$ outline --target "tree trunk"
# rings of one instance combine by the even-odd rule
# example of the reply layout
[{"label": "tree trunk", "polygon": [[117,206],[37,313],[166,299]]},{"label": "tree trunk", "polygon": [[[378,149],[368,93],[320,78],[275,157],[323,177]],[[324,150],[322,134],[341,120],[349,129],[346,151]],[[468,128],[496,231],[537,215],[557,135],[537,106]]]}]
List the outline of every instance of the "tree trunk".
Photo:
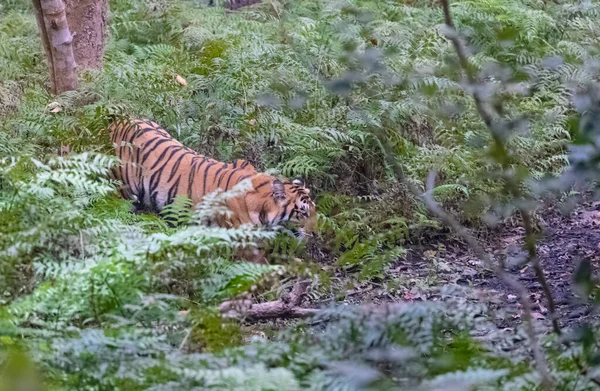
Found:
[{"label": "tree trunk", "polygon": [[36,11],[36,17],[46,52],[52,84],[53,92],[59,94],[65,91],[76,89],[78,84],[76,69],[76,64],[72,44],[73,38],[70,31],[66,16],[65,5],[62,0],[32,0]]},{"label": "tree trunk", "polygon": [[108,0],[64,0],[66,4],[67,16],[69,26],[73,34],[73,42],[75,58],[77,64],[80,70],[91,68],[101,68],[103,61],[104,51],[107,32],[107,24]]},{"label": "tree trunk", "polygon": [[68,90],[73,90],[77,88],[77,70],[102,67],[107,29],[108,0],[33,0],[37,20],[45,50],[52,84],[52,90],[56,95]]}]

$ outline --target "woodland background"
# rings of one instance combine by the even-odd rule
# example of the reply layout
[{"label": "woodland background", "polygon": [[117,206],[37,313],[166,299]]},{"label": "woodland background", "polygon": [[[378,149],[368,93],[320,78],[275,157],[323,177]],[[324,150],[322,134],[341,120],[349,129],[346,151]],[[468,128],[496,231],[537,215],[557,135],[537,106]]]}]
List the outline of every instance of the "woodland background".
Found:
[{"label": "woodland background", "polygon": [[[80,73],[78,89],[54,96],[32,3],[28,0],[2,0],[0,10],[0,390],[409,390],[522,389],[593,390],[600,384],[595,270],[599,241],[594,200],[600,154],[600,95],[597,82],[600,69],[600,3],[584,0],[479,0],[454,2],[427,0],[270,0],[231,11],[221,2],[174,0],[110,0],[107,40],[103,68]],[[316,239],[299,244],[285,232],[208,228],[198,222],[215,207],[211,198],[194,211],[180,198],[160,216],[129,213],[130,203],[119,198],[106,174],[115,161],[99,132],[116,116],[149,117],[194,150],[225,162],[244,157],[259,169],[304,179],[317,200],[320,230]],[[261,303],[286,296],[299,277],[310,284],[303,307],[321,309],[310,318],[260,321],[227,317],[218,309],[222,302],[243,298]],[[270,266],[234,261],[235,248],[261,240],[270,244]],[[165,216],[178,220],[176,228],[166,225]]]}]

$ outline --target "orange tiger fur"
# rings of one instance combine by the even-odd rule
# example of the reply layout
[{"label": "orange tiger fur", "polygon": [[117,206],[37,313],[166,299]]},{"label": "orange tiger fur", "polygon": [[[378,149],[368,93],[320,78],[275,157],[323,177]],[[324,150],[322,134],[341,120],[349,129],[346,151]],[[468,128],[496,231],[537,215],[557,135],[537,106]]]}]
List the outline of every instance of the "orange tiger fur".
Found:
[{"label": "orange tiger fur", "polygon": [[228,199],[226,204],[233,214],[227,221],[217,221],[218,225],[238,227],[242,224],[273,226],[286,221],[301,221],[305,224],[304,231],[314,231],[316,227],[316,216],[314,204],[309,195],[310,191],[297,181],[289,182],[280,180],[273,176],[257,172],[251,164],[241,159],[231,164],[223,163],[199,154],[183,145],[154,122],[143,120],[126,120],[113,123],[109,128],[116,155],[121,159],[121,164],[115,168],[112,174],[124,184],[119,191],[124,198],[133,199],[135,208],[159,212],[178,195],[187,195],[195,206],[204,196],[218,189],[227,191],[243,180],[250,179],[252,188],[241,196]]}]

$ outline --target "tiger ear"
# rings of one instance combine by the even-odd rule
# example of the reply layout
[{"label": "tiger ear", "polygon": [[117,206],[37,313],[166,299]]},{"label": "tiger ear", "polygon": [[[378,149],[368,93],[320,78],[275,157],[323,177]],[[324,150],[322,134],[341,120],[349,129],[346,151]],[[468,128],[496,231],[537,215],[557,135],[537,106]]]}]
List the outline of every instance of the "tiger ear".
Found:
[{"label": "tiger ear", "polygon": [[274,199],[278,202],[283,201],[285,198],[285,190],[284,185],[280,180],[276,179],[275,179],[272,184],[272,190]]},{"label": "tiger ear", "polygon": [[310,189],[304,187],[305,185],[305,184],[304,180],[300,179],[294,179],[291,183],[297,186],[301,186],[302,188],[302,192],[304,192],[304,194],[309,195],[310,193]]}]

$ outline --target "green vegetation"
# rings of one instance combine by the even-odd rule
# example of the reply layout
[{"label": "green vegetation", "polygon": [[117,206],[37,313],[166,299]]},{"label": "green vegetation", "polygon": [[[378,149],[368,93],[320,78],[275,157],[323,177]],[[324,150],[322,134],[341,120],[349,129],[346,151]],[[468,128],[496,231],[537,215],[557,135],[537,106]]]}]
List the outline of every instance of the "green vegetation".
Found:
[{"label": "green vegetation", "polygon": [[[276,300],[296,276],[310,276],[314,294],[328,298],[338,295],[343,285],[361,281],[386,282],[392,263],[405,254],[406,241],[440,230],[441,225],[406,184],[424,191],[429,171],[436,169],[433,197],[463,223],[475,226],[511,215],[516,206],[498,171],[503,159],[475,105],[469,88],[479,88],[506,121],[503,138],[520,185],[530,191],[529,181],[566,173],[570,141],[595,141],[593,120],[584,140],[579,133],[581,112],[591,108],[596,96],[585,94],[588,83],[599,76],[600,5],[590,1],[479,0],[455,2],[451,8],[456,27],[469,46],[471,66],[485,85],[467,86],[452,43],[447,39],[442,8],[433,0],[315,0],[291,1],[271,0],[231,13],[200,0],[110,0],[110,38],[103,70],[83,73],[80,90],[55,97],[49,95],[46,64],[29,0],[2,0],[0,14],[0,390],[44,383],[48,390],[272,390],[445,389],[455,382],[458,390],[473,386],[510,390],[542,388],[521,327],[509,336],[490,322],[490,309],[467,291],[444,288],[440,300],[381,308],[333,304],[306,323],[289,323],[284,330],[245,326],[220,316],[218,304],[253,293],[255,298]],[[305,179],[317,199],[320,228],[318,245],[328,256],[318,257],[283,233],[206,227],[200,223],[216,206],[213,197],[191,213],[185,200],[178,200],[160,216],[130,213],[130,202],[119,198],[106,174],[115,162],[101,131],[115,115],[151,118],[192,149],[225,162],[244,157],[259,169]],[[581,361],[593,372],[599,364],[593,328],[588,328],[566,348],[553,338],[542,341],[556,389],[593,389],[594,384],[581,379]],[[236,261],[235,250],[264,241],[273,249],[271,266]],[[582,148],[578,168],[596,169],[594,153]],[[400,182],[390,156],[404,168],[406,183]],[[173,228],[165,223],[165,213],[180,224]],[[348,280],[332,284],[337,270]],[[64,145],[71,147],[69,157],[59,157]],[[591,285],[591,272],[579,277]],[[178,74],[188,82],[186,87],[177,82]],[[487,330],[486,338],[476,338],[481,329]]]}]

